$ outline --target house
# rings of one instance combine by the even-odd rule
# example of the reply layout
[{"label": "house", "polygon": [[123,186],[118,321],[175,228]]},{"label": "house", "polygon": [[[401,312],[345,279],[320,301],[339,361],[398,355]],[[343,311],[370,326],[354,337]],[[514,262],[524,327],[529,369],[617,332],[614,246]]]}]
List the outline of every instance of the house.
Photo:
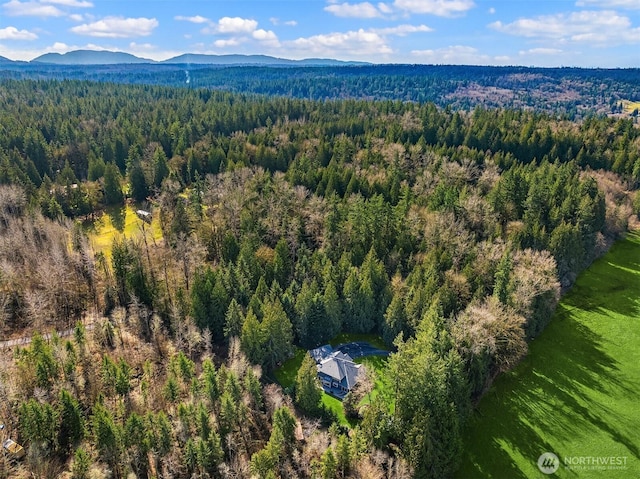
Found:
[{"label": "house", "polygon": [[334,351],[330,345],[324,345],[309,352],[316,362],[318,373],[318,377],[325,392],[341,399],[354,387],[358,380],[361,365],[354,363],[353,359],[347,354],[340,351]]}]

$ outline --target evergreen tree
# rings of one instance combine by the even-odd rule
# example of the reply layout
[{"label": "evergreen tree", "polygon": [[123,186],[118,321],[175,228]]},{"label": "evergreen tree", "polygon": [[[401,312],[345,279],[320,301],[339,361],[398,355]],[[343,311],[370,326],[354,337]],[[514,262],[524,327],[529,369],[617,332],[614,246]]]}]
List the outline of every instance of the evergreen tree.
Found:
[{"label": "evergreen tree", "polygon": [[279,299],[264,304],[264,317],[261,325],[262,333],[264,340],[264,358],[263,365],[269,370],[274,369],[277,365],[282,363],[291,355],[293,350],[292,343],[293,339],[292,324],[283,309]]},{"label": "evergreen tree", "polygon": [[153,160],[154,162],[154,175],[153,180],[155,188],[160,188],[162,182],[169,174],[169,169],[165,152],[162,148],[157,148],[154,154]]},{"label": "evergreen tree", "polygon": [[149,191],[148,186],[143,169],[139,162],[134,162],[128,170],[129,181],[130,195],[135,201],[141,202],[146,200],[149,195]]},{"label": "evergreen tree", "polygon": [[112,163],[108,163],[104,169],[104,200],[107,205],[123,204],[123,195],[121,185],[121,178],[117,166]]},{"label": "evergreen tree", "polygon": [[240,340],[242,349],[250,362],[254,364],[261,364],[265,361],[266,353],[264,349],[267,339],[264,331],[256,316],[250,308],[246,316],[242,329]]},{"label": "evergreen tree", "polygon": [[92,420],[92,426],[95,444],[97,449],[103,460],[112,467],[117,467],[121,463],[120,459],[122,451],[122,429],[114,420],[113,415],[101,404],[95,404]]},{"label": "evergreen tree", "polygon": [[503,304],[508,304],[509,298],[509,286],[512,264],[511,252],[508,249],[503,255],[497,267],[495,275],[494,291],[493,295]]},{"label": "evergreen tree", "polygon": [[58,438],[58,444],[61,450],[66,452],[72,447],[80,442],[84,438],[85,432],[85,422],[83,413],[77,400],[66,390],[62,389],[60,393],[58,412],[59,421],[60,419]]},{"label": "evergreen tree", "polygon": [[287,241],[283,238],[281,238],[276,245],[274,253],[273,266],[274,278],[284,290],[288,286],[288,281],[292,271],[292,262]]},{"label": "evergreen tree", "polygon": [[295,387],[295,400],[297,405],[304,411],[312,415],[318,414],[322,393],[318,377],[317,367],[315,361],[310,354],[305,354],[304,358],[296,376]]},{"label": "evergreen tree", "polygon": [[241,334],[244,321],[244,316],[241,308],[234,297],[230,302],[225,317],[224,336],[227,341],[234,337],[239,338]]}]

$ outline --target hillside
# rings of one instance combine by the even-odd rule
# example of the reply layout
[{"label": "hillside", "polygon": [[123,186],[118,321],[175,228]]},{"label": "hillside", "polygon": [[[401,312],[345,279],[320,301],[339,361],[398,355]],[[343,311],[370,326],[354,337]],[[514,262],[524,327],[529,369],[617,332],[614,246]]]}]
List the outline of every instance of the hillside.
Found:
[{"label": "hillside", "polygon": [[273,66],[278,65],[283,66],[306,65],[322,65],[329,66],[367,64],[363,62],[346,62],[330,59],[311,59],[295,60],[280,58],[264,55],[220,55],[190,54],[188,53],[162,61],[161,63],[176,64],[215,65],[260,65]]},{"label": "hillside", "polygon": [[41,63],[63,65],[104,65],[149,63],[153,61],[151,60],[140,58],[130,54],[121,52],[85,50],[77,50],[62,54],[56,53],[47,53],[31,60],[32,63]]},{"label": "hillside", "polygon": [[[627,111],[624,106],[640,99],[639,69],[599,69],[449,66],[421,65],[370,65],[334,64],[334,60],[302,60],[295,62],[268,57],[222,56],[187,56],[175,57],[171,62],[110,65],[2,64],[0,78],[30,78],[83,79],[106,82],[148,84],[230,91],[240,93],[318,100],[345,99],[408,101],[421,103],[432,102],[440,106],[469,111],[479,106],[486,108],[526,108],[565,116],[570,119],[580,119],[593,114],[631,118],[633,110]],[[197,62],[237,62],[286,62],[282,64],[201,64]],[[49,57],[59,62],[60,57]]]}]

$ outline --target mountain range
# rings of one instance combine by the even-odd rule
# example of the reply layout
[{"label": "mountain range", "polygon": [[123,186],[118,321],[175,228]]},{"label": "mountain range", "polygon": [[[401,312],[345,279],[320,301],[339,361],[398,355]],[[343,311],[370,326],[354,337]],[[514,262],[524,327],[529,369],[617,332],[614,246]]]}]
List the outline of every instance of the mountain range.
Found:
[{"label": "mountain range", "polygon": [[[75,50],[64,54],[56,53],[48,53],[33,59],[30,63],[65,65],[103,65],[126,64],[192,64],[215,65],[261,65],[320,66],[368,65],[364,62],[348,62],[331,59],[317,59],[317,58],[298,60],[285,59],[264,55],[243,55],[239,54],[221,55],[194,54],[188,53],[158,62],[123,52],[84,50]],[[0,58],[0,62],[4,62],[5,58]]]}]

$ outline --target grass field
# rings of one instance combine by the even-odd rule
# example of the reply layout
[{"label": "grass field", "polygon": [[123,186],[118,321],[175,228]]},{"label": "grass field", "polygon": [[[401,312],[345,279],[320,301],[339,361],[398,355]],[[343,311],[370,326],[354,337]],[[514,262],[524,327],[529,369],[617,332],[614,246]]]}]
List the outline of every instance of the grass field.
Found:
[{"label": "grass field", "polygon": [[142,235],[142,226],[151,232],[148,238],[152,241],[162,239],[162,233],[158,218],[154,217],[150,225],[143,222],[135,213],[137,207],[129,205],[121,207],[109,207],[105,211],[99,218],[92,222],[88,222],[84,226],[87,232],[91,245],[96,253],[104,253],[108,260],[110,259],[112,242],[116,237],[123,236],[129,238]]},{"label": "grass field", "polygon": [[[626,479],[640,477],[640,236],[635,232],[614,245],[608,254],[596,262],[579,277],[574,287],[562,300],[550,325],[530,346],[529,354],[515,370],[500,377],[482,400],[465,433],[465,454],[457,478],[541,478],[545,477]],[[560,468],[552,475],[543,474],[537,467],[538,457],[545,452],[554,452],[560,459]],[[614,459],[624,470],[586,464],[595,460],[600,463]],[[565,457],[575,464],[566,468]]]},{"label": "grass field", "polygon": [[640,102],[635,102],[627,100],[623,100],[622,102],[623,108],[625,113],[631,114],[635,109],[640,110]]}]

